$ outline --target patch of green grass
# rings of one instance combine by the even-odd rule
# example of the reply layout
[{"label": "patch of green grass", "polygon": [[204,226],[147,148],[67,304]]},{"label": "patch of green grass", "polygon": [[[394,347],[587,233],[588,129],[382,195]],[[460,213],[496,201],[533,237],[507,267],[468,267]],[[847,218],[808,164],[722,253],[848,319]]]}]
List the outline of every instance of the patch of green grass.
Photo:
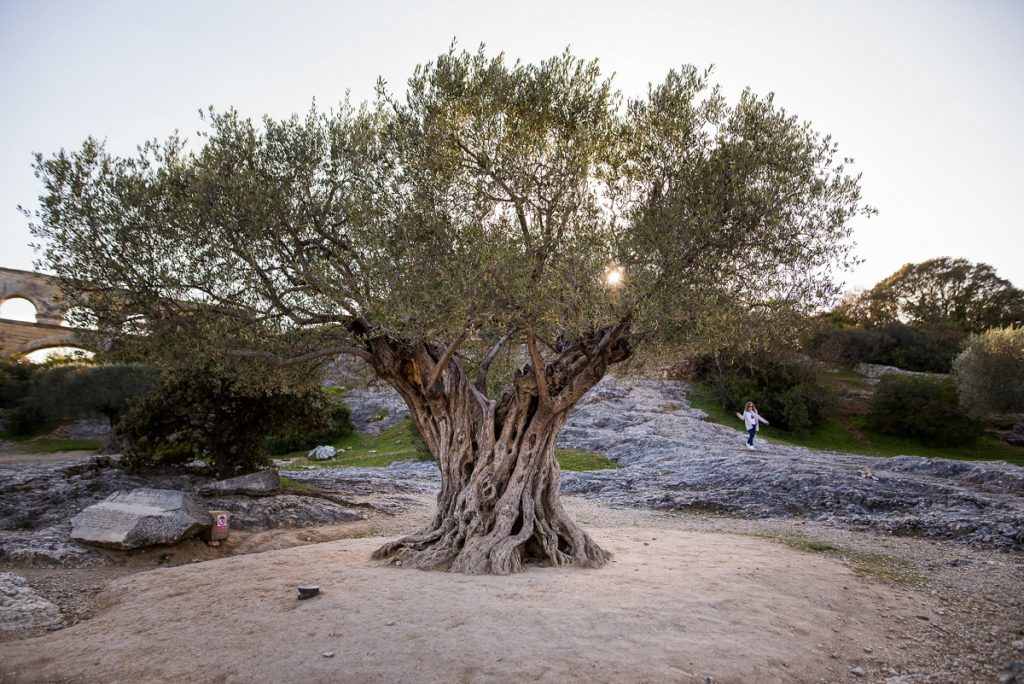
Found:
[{"label": "patch of green grass", "polygon": [[567,449],[558,449],[555,454],[561,469],[567,471],[587,471],[613,469],[620,469],[621,465],[599,454],[577,450]]},{"label": "patch of green grass", "polygon": [[[922,444],[917,440],[880,434],[870,431],[866,425],[866,417],[861,415],[830,418],[814,432],[799,435],[768,427],[759,432],[758,437],[768,442],[807,447],[812,449],[882,457],[913,455],[964,460],[1003,460],[1013,464],[1024,466],[1024,449],[1006,444],[988,434],[983,434],[974,445],[951,447],[935,447]],[[689,404],[708,414],[707,420],[730,427],[742,433],[742,424],[734,415],[717,404],[710,389],[698,382],[690,382]]]},{"label": "patch of green grass", "polygon": [[308,451],[298,451],[276,457],[280,459],[294,459],[293,463],[283,468],[295,470],[303,466],[313,465],[323,468],[330,468],[342,466],[363,467],[383,467],[397,461],[426,460],[427,455],[419,445],[412,420],[407,418],[383,430],[379,435],[361,434],[353,434],[337,439],[330,444],[339,451],[335,458],[325,461],[309,461],[306,457]]},{"label": "patch of green grass", "polygon": [[[398,461],[419,460],[430,460],[429,454],[419,440],[411,419],[407,418],[383,430],[379,435],[355,434],[338,439],[330,444],[339,451],[335,458],[325,461],[311,461],[306,458],[308,451],[297,451],[274,458],[283,460],[292,459],[292,463],[281,468],[295,470],[311,465],[323,468],[331,468],[344,466],[363,467],[384,467]],[[598,454],[582,451],[565,449],[555,452],[562,470],[583,471],[621,468],[618,464]],[[301,483],[294,483],[288,486],[299,487]],[[287,479],[282,477],[282,487]]]},{"label": "patch of green grass", "polygon": [[326,493],[314,485],[284,477],[280,477],[282,493],[315,497],[323,497]]},{"label": "patch of green grass", "polygon": [[926,582],[925,578],[911,569],[908,562],[900,558],[860,552],[840,548],[826,542],[810,539],[801,535],[767,532],[752,535],[782,544],[792,549],[803,552],[818,553],[843,561],[859,576],[872,578],[891,584],[903,586],[919,586]]},{"label": "patch of green grass", "polygon": [[33,427],[30,432],[19,434],[15,434],[6,429],[0,432],[0,439],[17,442],[23,442],[46,434],[56,429],[59,425],[59,421],[45,421]]},{"label": "patch of green grass", "polygon": [[22,453],[40,454],[73,451],[96,451],[104,443],[100,440],[88,439],[70,439],[42,437],[29,439],[16,439],[13,450]]},{"label": "patch of green grass", "polygon": [[738,517],[734,514],[723,510],[714,506],[692,505],[683,508],[668,510],[668,514],[679,516],[714,516],[726,518],[733,517]]},{"label": "patch of green grass", "polygon": [[[913,455],[964,460],[1003,460],[1018,465],[1024,465],[1024,450],[1004,443],[985,433],[973,445],[952,447],[936,447],[925,445],[914,439],[876,433],[867,429],[865,417],[856,416],[850,418],[847,426],[832,418],[814,433],[803,435],[792,435],[780,432],[772,435],[767,441],[804,446],[815,449],[838,451],[872,456],[889,457],[901,455]],[[854,429],[869,441],[857,441],[853,436]]]},{"label": "patch of green grass", "polygon": [[766,533],[759,536],[782,544],[790,548],[801,551],[822,553],[831,552],[839,552],[838,548],[828,543],[814,540],[794,534]]},{"label": "patch of green grass", "polygon": [[871,577],[889,583],[904,586],[919,586],[926,583],[926,578],[918,573],[913,571],[905,560],[877,554],[857,554],[850,559],[852,570],[858,575],[864,577]]},{"label": "patch of green grass", "polygon": [[688,401],[691,407],[700,409],[706,413],[708,421],[736,428],[741,430],[743,423],[741,419],[736,418],[735,413],[722,408],[718,403],[709,387],[703,383],[693,381],[689,383]]}]

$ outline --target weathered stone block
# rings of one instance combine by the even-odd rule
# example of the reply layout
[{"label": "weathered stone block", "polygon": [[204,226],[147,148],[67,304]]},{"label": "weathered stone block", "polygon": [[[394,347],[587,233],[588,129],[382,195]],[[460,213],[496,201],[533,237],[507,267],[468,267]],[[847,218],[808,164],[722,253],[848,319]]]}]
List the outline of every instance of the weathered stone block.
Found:
[{"label": "weathered stone block", "polygon": [[72,526],[71,539],[95,545],[124,550],[159,544],[172,544],[201,532],[210,525],[209,514],[184,492],[159,489],[137,489],[130,491],[117,491],[101,502],[85,509],[71,519]]}]

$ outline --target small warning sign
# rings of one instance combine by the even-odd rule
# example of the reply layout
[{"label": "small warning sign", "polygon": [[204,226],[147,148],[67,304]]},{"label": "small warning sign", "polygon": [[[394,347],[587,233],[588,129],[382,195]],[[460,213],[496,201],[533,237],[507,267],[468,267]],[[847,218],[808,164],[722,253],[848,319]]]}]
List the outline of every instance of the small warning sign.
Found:
[{"label": "small warning sign", "polygon": [[229,511],[210,511],[211,521],[211,525],[204,534],[204,539],[211,541],[220,541],[225,539],[229,536],[230,530],[230,521],[231,515]]}]

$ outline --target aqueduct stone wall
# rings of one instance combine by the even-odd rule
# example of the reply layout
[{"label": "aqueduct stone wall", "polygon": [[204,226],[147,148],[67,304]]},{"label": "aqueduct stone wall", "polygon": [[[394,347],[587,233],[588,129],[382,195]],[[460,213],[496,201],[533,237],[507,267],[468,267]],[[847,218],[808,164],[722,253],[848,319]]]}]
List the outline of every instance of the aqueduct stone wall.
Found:
[{"label": "aqueduct stone wall", "polygon": [[60,285],[53,277],[34,272],[0,267],[0,304],[10,299],[19,298],[32,302],[36,309],[36,323],[4,319],[0,318],[0,358],[7,358],[12,355],[32,352],[41,349],[60,346],[82,346],[74,330],[61,325],[65,312],[62,303]]}]

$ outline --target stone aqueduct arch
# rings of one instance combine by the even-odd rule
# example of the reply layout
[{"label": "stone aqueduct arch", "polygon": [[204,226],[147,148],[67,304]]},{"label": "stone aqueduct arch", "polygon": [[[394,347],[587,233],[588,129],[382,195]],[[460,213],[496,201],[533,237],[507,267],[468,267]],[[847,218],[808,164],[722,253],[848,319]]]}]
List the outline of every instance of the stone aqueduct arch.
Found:
[{"label": "stone aqueduct arch", "polygon": [[65,315],[59,282],[52,276],[29,271],[0,267],[0,304],[10,299],[18,298],[27,300],[35,306],[37,314],[35,323],[0,318],[0,358],[6,359],[14,355],[30,353],[40,349],[69,346],[82,347],[83,343],[76,331],[62,325]]}]

